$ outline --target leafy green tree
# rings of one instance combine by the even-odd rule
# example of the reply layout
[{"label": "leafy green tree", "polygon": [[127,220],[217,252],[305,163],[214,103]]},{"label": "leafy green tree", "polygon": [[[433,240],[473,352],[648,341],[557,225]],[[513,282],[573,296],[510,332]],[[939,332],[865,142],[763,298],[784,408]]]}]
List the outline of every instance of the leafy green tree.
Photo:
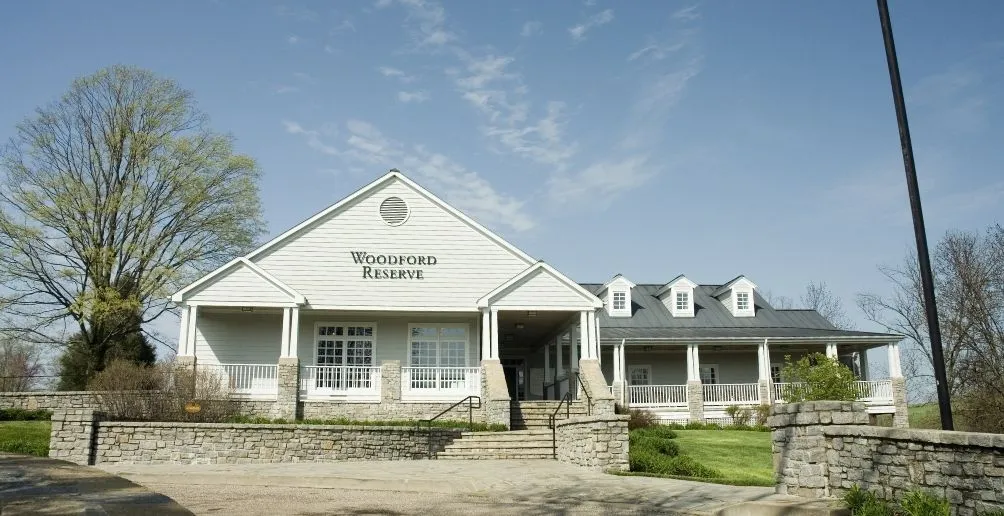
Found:
[{"label": "leafy green tree", "polygon": [[816,353],[801,358],[793,363],[790,356],[785,356],[785,363],[781,372],[782,381],[790,384],[783,393],[784,402],[790,403],[808,401],[821,401],[825,400],[840,401],[853,401],[859,398],[859,393],[855,383],[856,379],[852,370],[837,360],[820,353]]},{"label": "leafy green tree", "polygon": [[62,355],[59,359],[59,390],[85,390],[93,377],[113,362],[122,362],[140,365],[153,365],[156,360],[156,350],[143,333],[138,323],[139,319],[138,314],[132,314],[133,330],[109,341],[107,349],[101,356],[95,356],[80,333],[71,336]]},{"label": "leafy green tree", "polygon": [[66,95],[21,122],[7,145],[0,152],[0,298],[0,329],[15,329],[38,343],[66,345],[65,333],[76,333],[73,341],[92,366],[87,375],[109,362],[106,355],[120,342],[169,309],[169,295],[189,281],[250,250],[264,229],[258,186],[260,173],[254,159],[234,152],[232,137],[209,130],[206,116],[197,109],[192,94],[171,81],[144,70],[118,65],[74,81]]}]

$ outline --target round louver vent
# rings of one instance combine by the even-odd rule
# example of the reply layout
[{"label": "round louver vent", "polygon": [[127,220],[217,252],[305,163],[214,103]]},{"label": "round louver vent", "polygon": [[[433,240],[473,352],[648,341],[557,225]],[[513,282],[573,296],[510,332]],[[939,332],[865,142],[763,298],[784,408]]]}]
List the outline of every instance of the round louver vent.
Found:
[{"label": "round louver vent", "polygon": [[380,206],[380,214],[383,220],[389,225],[394,226],[398,226],[404,223],[408,218],[410,213],[409,208],[405,201],[398,197],[389,197],[382,202]]}]

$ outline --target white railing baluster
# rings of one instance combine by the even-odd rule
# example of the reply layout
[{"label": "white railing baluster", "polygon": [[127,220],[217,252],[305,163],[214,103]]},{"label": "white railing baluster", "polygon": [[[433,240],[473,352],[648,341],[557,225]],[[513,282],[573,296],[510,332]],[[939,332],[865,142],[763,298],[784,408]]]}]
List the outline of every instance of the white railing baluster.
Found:
[{"label": "white railing baluster", "polygon": [[759,384],[706,384],[702,386],[705,405],[716,405],[720,406],[737,405],[746,405],[759,403]]},{"label": "white railing baluster", "polygon": [[628,387],[628,398],[630,406],[671,407],[687,407],[687,389],[686,385],[633,385]]},{"label": "white railing baluster", "polygon": [[479,395],[481,391],[480,368],[458,367],[402,367],[402,399],[419,400],[453,400],[458,401],[466,396]]},{"label": "white railing baluster", "polygon": [[244,397],[274,398],[277,393],[277,366],[265,364],[207,364],[201,363],[196,366],[198,370],[208,373],[218,378],[222,385],[232,395]]},{"label": "white railing baluster", "polygon": [[308,398],[320,399],[335,397],[345,399],[372,400],[378,400],[380,395],[381,379],[381,368],[376,366],[302,366],[300,391]]}]

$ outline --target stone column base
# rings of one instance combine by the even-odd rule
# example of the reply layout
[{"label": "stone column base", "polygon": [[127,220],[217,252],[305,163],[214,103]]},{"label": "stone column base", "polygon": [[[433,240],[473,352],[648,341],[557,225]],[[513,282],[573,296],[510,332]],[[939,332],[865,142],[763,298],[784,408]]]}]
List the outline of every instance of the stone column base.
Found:
[{"label": "stone column base", "polygon": [[504,425],[506,429],[511,429],[511,400],[505,378],[504,371],[499,360],[495,359],[486,359],[481,361],[482,393],[482,401],[485,405],[485,424],[495,424]]},{"label": "stone column base", "polygon": [[764,380],[759,380],[759,388],[760,404],[765,405],[769,405],[773,402],[772,397],[772,388],[771,381],[763,379]]},{"label": "stone column base", "polygon": [[704,409],[703,392],[702,383],[698,380],[687,381],[687,388],[689,415],[690,422],[705,422]]},{"label": "stone column base", "polygon": [[627,389],[625,383],[622,381],[614,381],[612,384],[612,395],[613,395],[615,404],[625,408],[629,406],[627,395]]},{"label": "stone column base", "polygon": [[893,427],[900,428],[909,428],[909,422],[905,378],[901,377],[891,378],[893,401],[895,408],[895,412],[893,416]]},{"label": "stone column base", "polygon": [[279,418],[291,421],[297,419],[297,414],[299,387],[299,359],[295,357],[281,357],[278,362],[277,369],[277,375],[278,389],[276,402],[273,407],[272,414],[273,418]]}]

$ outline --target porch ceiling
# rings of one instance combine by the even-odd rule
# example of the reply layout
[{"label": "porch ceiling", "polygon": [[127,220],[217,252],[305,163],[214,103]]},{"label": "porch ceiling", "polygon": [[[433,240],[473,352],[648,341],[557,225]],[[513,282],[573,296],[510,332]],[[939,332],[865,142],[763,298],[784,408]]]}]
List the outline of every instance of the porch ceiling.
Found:
[{"label": "porch ceiling", "polygon": [[530,349],[535,348],[547,338],[570,320],[578,312],[550,311],[500,310],[498,314],[500,344],[503,349],[516,347]]}]

